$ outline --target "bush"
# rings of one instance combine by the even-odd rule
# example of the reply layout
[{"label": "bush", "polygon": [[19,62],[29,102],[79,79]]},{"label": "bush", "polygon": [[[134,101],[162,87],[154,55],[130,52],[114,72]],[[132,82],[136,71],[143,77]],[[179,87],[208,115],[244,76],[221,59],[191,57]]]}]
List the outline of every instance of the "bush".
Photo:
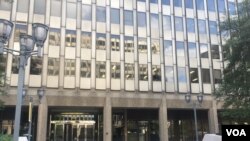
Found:
[{"label": "bush", "polygon": [[12,141],[12,136],[10,135],[4,134],[0,134],[0,141]]}]

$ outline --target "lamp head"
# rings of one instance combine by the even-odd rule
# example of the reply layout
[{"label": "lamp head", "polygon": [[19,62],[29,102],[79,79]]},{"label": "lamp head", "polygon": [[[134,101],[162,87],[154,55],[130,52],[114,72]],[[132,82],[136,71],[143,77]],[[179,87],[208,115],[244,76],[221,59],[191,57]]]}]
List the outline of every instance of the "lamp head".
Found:
[{"label": "lamp head", "polygon": [[203,101],[203,96],[204,95],[201,94],[197,95],[197,99],[199,103],[202,103]]},{"label": "lamp head", "polygon": [[33,31],[32,36],[33,36],[36,43],[38,47],[43,47],[45,41],[47,37],[47,35],[49,28],[48,26],[40,23],[33,23],[32,26]]},{"label": "lamp head", "polygon": [[21,51],[30,52],[31,53],[33,51],[35,42],[34,41],[32,36],[25,34],[20,34],[20,49]]},{"label": "lamp head", "polygon": [[186,94],[185,97],[185,101],[188,103],[190,103],[191,99],[191,95],[190,94]]},{"label": "lamp head", "polygon": [[4,19],[0,19],[0,54],[4,53],[3,52],[3,47],[5,46],[3,46],[9,39],[11,35],[13,28],[13,23],[9,21]]},{"label": "lamp head", "polygon": [[40,88],[37,90],[37,94],[39,98],[40,101],[45,94],[45,92],[44,88]]}]

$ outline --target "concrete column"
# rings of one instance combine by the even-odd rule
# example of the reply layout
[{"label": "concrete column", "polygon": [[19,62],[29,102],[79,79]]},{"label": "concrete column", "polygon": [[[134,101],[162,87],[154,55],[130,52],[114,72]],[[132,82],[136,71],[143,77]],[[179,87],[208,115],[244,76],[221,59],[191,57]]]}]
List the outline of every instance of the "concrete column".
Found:
[{"label": "concrete column", "polygon": [[36,141],[46,141],[47,129],[47,123],[48,113],[48,109],[46,97],[45,97],[41,99],[41,102],[38,107],[38,113],[37,128],[37,134]]},{"label": "concrete column", "polygon": [[104,120],[104,124],[103,122],[104,126],[103,128],[104,132],[103,133],[104,141],[111,141],[112,139],[112,112],[111,103],[111,99],[108,93],[107,96],[105,100],[104,111],[103,109]]},{"label": "concrete column", "polygon": [[212,108],[210,108],[208,113],[209,115],[208,114],[209,118],[208,116],[209,121],[209,125],[210,133],[219,133],[218,120],[217,110],[216,101],[213,100],[212,103]]},{"label": "concrete column", "polygon": [[168,141],[168,129],[167,114],[167,108],[166,97],[164,94],[162,100],[159,110],[159,120],[160,136],[159,134],[160,138],[160,141]]}]

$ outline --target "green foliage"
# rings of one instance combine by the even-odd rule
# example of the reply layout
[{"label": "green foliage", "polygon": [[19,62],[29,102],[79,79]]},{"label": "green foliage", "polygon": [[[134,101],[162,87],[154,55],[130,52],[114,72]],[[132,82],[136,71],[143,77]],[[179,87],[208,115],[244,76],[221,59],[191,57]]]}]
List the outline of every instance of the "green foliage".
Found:
[{"label": "green foliage", "polygon": [[239,6],[240,8],[239,17],[230,18],[221,24],[221,31],[226,35],[230,35],[230,37],[223,46],[223,51],[225,60],[228,64],[224,70],[224,75],[222,83],[219,88],[215,92],[216,98],[222,98],[224,102],[224,108],[232,110],[226,110],[222,115],[226,117],[234,118],[239,120],[244,119],[250,116],[250,57],[250,0],[246,0]]},{"label": "green foliage", "polygon": [[0,141],[12,141],[12,136],[11,135],[1,134],[0,135]]}]

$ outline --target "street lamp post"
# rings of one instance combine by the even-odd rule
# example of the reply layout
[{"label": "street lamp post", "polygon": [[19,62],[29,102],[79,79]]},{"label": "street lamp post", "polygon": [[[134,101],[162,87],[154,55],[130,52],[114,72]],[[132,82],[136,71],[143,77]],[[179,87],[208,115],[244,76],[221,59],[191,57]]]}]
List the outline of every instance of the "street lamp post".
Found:
[{"label": "street lamp post", "polygon": [[[199,95],[197,95],[197,99],[198,103],[195,101],[193,101],[192,106],[193,106],[194,116],[195,127],[195,131],[196,141],[198,141],[198,134],[197,119],[197,105],[202,103],[203,101],[203,95],[201,94]],[[190,94],[186,94],[185,97],[185,101],[188,103],[192,102],[191,101],[191,95]]]},{"label": "street lamp post", "polygon": [[[41,56],[41,49],[47,37],[47,34],[49,27],[43,24],[37,23],[32,24],[32,28],[33,32],[32,31],[32,36],[25,34],[21,34],[20,37],[20,52],[19,50],[15,50],[4,47],[4,45],[9,39],[13,29],[13,23],[9,21],[4,19],[0,19],[0,53],[1,55],[4,51],[5,52],[13,54],[13,52],[17,52],[21,55],[20,56],[19,70],[18,77],[17,100],[15,113],[14,134],[14,141],[18,141],[20,125],[21,110],[24,81],[25,75],[25,67],[27,63],[28,58],[33,55],[38,54],[38,56]],[[38,49],[37,51],[33,51],[35,43]]]}]

